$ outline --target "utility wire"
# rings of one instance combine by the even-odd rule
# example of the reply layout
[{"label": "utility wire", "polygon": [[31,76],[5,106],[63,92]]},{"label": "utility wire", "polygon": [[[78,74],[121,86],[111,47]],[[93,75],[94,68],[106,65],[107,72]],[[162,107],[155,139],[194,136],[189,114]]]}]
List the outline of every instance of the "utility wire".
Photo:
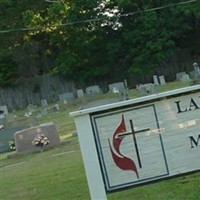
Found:
[{"label": "utility wire", "polygon": [[49,0],[44,0],[45,2],[50,3],[59,3],[59,1]]},{"label": "utility wire", "polygon": [[[131,12],[123,14],[116,15],[110,16],[101,17],[97,18],[83,20],[71,22],[64,23],[57,26],[68,26],[77,24],[81,24],[86,23],[100,21],[112,18],[117,18],[126,17],[141,13],[154,11],[159,10],[165,9],[170,7],[182,5],[187,4],[193,3],[197,1],[198,0],[188,0],[190,1],[186,1],[178,3],[174,3],[167,5],[153,8],[142,10]],[[26,31],[42,29],[45,26],[34,26],[36,27],[31,27],[14,29],[4,30],[0,30],[0,34],[3,33],[7,33],[21,31]]]}]

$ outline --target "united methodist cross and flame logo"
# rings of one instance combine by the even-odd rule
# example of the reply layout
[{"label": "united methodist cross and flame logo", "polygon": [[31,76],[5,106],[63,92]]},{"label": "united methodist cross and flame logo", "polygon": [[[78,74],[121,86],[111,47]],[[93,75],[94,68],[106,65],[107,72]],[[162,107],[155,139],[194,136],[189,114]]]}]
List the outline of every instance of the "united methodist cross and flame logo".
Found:
[{"label": "united methodist cross and flame logo", "polygon": [[136,175],[138,179],[139,177],[139,176],[137,168],[135,163],[134,160],[131,159],[121,153],[120,148],[120,146],[122,142],[125,137],[126,136],[122,134],[127,132],[126,127],[126,126],[123,114],[122,117],[121,121],[119,125],[115,131],[112,138],[112,140],[111,142],[109,138],[108,140],[109,146],[111,153],[113,159],[117,167],[118,167],[123,170],[132,170]]}]

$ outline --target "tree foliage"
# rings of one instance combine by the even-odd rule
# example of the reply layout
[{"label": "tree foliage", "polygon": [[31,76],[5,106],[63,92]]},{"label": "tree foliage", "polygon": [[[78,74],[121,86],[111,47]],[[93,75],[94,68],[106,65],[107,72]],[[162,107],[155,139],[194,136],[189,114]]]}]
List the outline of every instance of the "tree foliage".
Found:
[{"label": "tree foliage", "polygon": [[[0,17],[2,18],[0,25],[1,30],[25,27],[30,31],[17,31],[1,34],[2,45],[0,51],[8,51],[12,53],[8,55],[14,63],[5,62],[5,58],[0,60],[0,67],[5,69],[5,66],[15,65],[15,76],[19,78],[25,76],[31,77],[40,74],[53,73],[74,80],[79,80],[80,82],[93,81],[98,79],[119,80],[126,77],[128,73],[138,74],[148,73],[158,67],[165,66],[170,56],[174,55],[179,51],[186,48],[190,50],[191,54],[198,57],[200,54],[200,43],[198,38],[200,31],[200,5],[199,1],[188,4],[178,4],[184,0],[154,0],[150,1],[144,0],[101,0],[97,1],[93,0],[60,0],[49,3],[44,1],[22,0],[18,1],[10,0],[2,0],[0,4]],[[1,70],[1,77],[6,76],[4,70]],[[7,77],[5,82],[13,81]],[[162,9],[153,9],[155,8],[164,8]],[[1,78],[1,84],[4,82]]]}]

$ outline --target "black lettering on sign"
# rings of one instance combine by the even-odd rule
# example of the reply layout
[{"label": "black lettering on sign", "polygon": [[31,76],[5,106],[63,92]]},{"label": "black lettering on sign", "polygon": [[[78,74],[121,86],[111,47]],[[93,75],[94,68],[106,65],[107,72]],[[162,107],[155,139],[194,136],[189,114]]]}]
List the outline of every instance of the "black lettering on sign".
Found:
[{"label": "black lettering on sign", "polygon": [[196,139],[192,136],[189,136],[191,147],[192,148],[200,146],[200,133]]},{"label": "black lettering on sign", "polygon": [[186,108],[183,110],[181,110],[180,101],[179,99],[179,101],[175,101],[175,102],[177,106],[177,113],[180,113],[188,111],[187,110],[187,108]]},{"label": "black lettering on sign", "polygon": [[189,101],[188,106],[183,107],[181,104],[181,102],[180,100],[178,101],[173,102],[176,104],[177,108],[177,113],[182,113],[188,111],[199,109],[200,109],[199,105],[197,104],[193,98],[191,98],[190,103]]}]

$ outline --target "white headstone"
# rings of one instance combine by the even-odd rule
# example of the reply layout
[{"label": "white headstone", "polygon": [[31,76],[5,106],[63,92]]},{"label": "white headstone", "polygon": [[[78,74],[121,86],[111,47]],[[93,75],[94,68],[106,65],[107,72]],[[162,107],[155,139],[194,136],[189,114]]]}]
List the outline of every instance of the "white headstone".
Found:
[{"label": "white headstone", "polygon": [[195,78],[200,78],[200,69],[198,65],[199,64],[195,62],[194,64],[193,62],[193,65],[195,73]]},{"label": "white headstone", "polygon": [[160,76],[159,77],[160,85],[165,85],[166,83],[164,75]]},{"label": "white headstone", "polygon": [[78,89],[80,90],[77,90],[77,97],[79,98],[83,98],[84,97],[84,93],[82,89]]},{"label": "white headstone", "polygon": [[159,85],[158,76],[156,75],[153,76],[153,81],[155,85]]},{"label": "white headstone", "polygon": [[128,86],[127,79],[124,79],[124,85],[127,90],[128,88]]}]

